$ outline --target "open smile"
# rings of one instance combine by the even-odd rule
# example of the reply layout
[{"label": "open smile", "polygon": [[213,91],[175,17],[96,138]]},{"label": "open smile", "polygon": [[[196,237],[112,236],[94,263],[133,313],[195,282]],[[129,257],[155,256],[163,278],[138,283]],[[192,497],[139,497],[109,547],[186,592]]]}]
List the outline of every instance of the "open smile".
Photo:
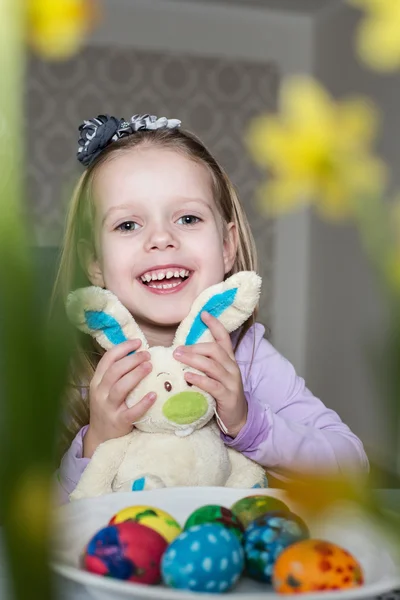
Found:
[{"label": "open smile", "polygon": [[175,293],[182,290],[187,284],[193,273],[193,271],[191,271],[185,267],[176,265],[171,265],[171,266],[149,270],[138,277],[138,281],[151,292],[155,294],[168,294]]}]

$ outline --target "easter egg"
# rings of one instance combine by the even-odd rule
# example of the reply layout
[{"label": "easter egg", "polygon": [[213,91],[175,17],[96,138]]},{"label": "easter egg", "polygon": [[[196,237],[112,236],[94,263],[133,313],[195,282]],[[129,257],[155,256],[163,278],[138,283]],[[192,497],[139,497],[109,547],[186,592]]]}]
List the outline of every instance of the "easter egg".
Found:
[{"label": "easter egg", "polygon": [[290,512],[290,511],[286,504],[280,500],[271,496],[263,495],[254,495],[243,498],[239,500],[230,507],[234,515],[239,519],[245,529],[253,520],[254,520],[268,512],[278,510]]},{"label": "easter egg", "polygon": [[323,540],[309,539],[295,543],[283,551],[276,561],[273,572],[273,586],[276,591],[283,594],[327,590],[340,590],[358,587],[363,584],[363,573],[360,564],[348,551],[332,543]]},{"label": "easter egg", "polygon": [[208,523],[212,523],[227,527],[229,529],[237,536],[240,541],[242,540],[244,528],[238,518],[233,514],[231,510],[220,505],[205,505],[192,512],[188,518],[184,526],[184,530],[186,530],[193,526]]},{"label": "easter egg", "polygon": [[121,510],[112,517],[109,523],[110,525],[127,521],[134,521],[151,528],[164,537],[169,544],[182,530],[182,529],[178,522],[168,513],[160,509],[149,506],[143,506],[139,505],[125,508]]},{"label": "easter egg", "polygon": [[160,570],[161,558],[168,545],[165,539],[155,531],[143,525],[131,521],[128,521],[105,527],[95,534],[89,542],[83,555],[83,568],[93,573],[105,576],[139,583],[154,584],[159,583],[161,577]]},{"label": "easter egg", "polygon": [[270,583],[272,578],[273,568],[278,557],[286,547],[301,540],[309,537],[308,529],[304,522],[295,514],[283,511],[272,511],[251,522],[244,532],[244,546],[246,566],[246,574],[250,577],[259,581]]},{"label": "easter egg", "polygon": [[161,569],[164,583],[170,587],[199,592],[221,593],[231,589],[239,579],[244,567],[244,554],[243,549],[236,535],[230,530],[217,524],[205,523],[205,524],[192,527],[180,534],[170,545],[162,558]]}]

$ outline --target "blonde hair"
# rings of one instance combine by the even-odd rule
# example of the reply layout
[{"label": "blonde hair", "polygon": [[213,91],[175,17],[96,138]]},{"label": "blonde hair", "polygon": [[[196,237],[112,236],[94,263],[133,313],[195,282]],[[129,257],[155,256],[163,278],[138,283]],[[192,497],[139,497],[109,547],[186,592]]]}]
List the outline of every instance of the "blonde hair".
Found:
[{"label": "blonde hair", "polygon": [[[96,174],[103,164],[121,154],[129,151],[141,145],[152,145],[175,150],[190,159],[205,165],[211,174],[215,201],[224,225],[232,222],[236,225],[238,237],[238,248],[233,267],[226,277],[243,270],[257,270],[257,260],[255,244],[246,215],[241,205],[236,192],[227,175],[202,142],[192,133],[179,129],[170,130],[161,129],[154,131],[141,131],[112,143],[104,149],[98,157],[84,172],[77,183],[69,206],[59,267],[53,291],[52,302],[64,302],[70,290],[91,285],[79,259],[79,244],[83,241],[89,243],[95,253],[94,225],[95,207],[93,192],[93,182]],[[70,377],[65,396],[65,406],[66,420],[63,424],[59,450],[61,457],[82,426],[89,423],[89,400],[88,395],[89,385],[97,365],[104,351],[91,337],[77,332],[76,337],[76,351],[71,366]],[[242,327],[236,343],[236,350],[251,325],[255,322],[256,310]]]}]

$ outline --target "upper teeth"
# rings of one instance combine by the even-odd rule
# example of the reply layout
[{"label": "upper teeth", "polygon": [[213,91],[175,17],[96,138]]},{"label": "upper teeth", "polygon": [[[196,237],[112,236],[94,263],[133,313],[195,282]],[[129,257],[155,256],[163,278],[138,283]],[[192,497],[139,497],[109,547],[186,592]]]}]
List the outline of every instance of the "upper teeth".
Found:
[{"label": "upper teeth", "polygon": [[189,271],[184,269],[180,270],[160,270],[147,272],[142,275],[141,276],[142,281],[147,282],[165,279],[163,278],[169,279],[173,277],[189,277]]}]

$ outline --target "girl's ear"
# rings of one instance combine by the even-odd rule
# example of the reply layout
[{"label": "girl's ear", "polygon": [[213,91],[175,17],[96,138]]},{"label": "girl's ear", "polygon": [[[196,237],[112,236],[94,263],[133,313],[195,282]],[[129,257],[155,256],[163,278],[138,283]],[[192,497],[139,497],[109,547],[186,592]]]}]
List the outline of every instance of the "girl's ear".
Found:
[{"label": "girl's ear", "polygon": [[203,291],[195,301],[189,314],[181,323],[176,333],[173,345],[190,345],[200,342],[210,341],[213,339],[209,330],[201,318],[201,312],[207,311],[219,320],[229,333],[241,326],[252,314],[258,302],[261,290],[261,278],[253,271],[242,271],[230,277],[223,282],[210,287]]},{"label": "girl's ear", "polygon": [[238,243],[238,239],[237,228],[235,223],[231,222],[226,226],[225,237],[223,243],[223,247],[224,269],[225,274],[229,273],[233,267],[237,252]]},{"label": "girl's ear", "polygon": [[124,341],[135,339],[140,339],[142,343],[140,350],[148,349],[148,343],[143,333],[128,310],[122,305],[116,296],[107,290],[94,286],[79,289],[70,293],[67,299],[66,310],[70,321],[79,329],[95,338],[101,346],[107,350]]},{"label": "girl's ear", "polygon": [[77,248],[80,264],[88,279],[92,284],[93,286],[97,286],[103,288],[105,287],[100,261],[96,257],[94,249],[88,241],[84,240],[80,240]]}]

